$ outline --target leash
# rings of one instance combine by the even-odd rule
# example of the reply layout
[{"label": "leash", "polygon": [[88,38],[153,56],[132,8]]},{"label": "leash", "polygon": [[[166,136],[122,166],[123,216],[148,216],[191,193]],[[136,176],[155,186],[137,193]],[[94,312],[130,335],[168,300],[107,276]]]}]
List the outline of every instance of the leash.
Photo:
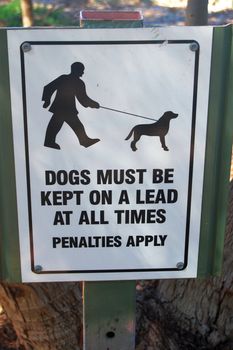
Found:
[{"label": "leash", "polygon": [[145,119],[150,120],[157,121],[157,120],[147,117],[136,114],[130,113],[123,111],[107,107],[103,106],[100,106],[100,108],[116,112],[123,114],[130,115],[136,117]]}]

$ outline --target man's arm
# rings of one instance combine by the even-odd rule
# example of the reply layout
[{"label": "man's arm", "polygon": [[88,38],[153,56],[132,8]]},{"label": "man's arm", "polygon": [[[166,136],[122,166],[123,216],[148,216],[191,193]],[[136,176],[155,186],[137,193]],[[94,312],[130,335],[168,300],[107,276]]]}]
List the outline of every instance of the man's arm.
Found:
[{"label": "man's arm", "polygon": [[100,108],[100,107],[99,103],[93,100],[88,96],[86,92],[86,88],[84,83],[81,79],[80,82],[78,89],[77,87],[76,97],[81,105],[87,108],[87,107],[94,108]]},{"label": "man's arm", "polygon": [[59,81],[61,77],[59,77],[57,78],[45,86],[43,90],[42,101],[44,101],[43,108],[47,108],[50,104],[50,100],[54,92],[57,90]]}]

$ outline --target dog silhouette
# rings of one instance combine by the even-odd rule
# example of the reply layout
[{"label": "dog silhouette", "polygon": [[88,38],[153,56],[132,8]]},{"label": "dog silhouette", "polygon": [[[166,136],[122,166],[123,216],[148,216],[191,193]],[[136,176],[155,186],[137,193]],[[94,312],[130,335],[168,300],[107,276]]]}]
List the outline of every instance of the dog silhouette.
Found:
[{"label": "dog silhouette", "polygon": [[134,126],[125,140],[129,140],[133,134],[133,140],[130,145],[132,150],[135,151],[137,150],[136,144],[143,135],[148,136],[156,136],[160,137],[161,146],[165,151],[169,150],[165,142],[165,137],[168,133],[171,119],[177,118],[178,114],[174,113],[171,111],[166,111],[163,115],[157,122],[150,124],[142,124]]}]

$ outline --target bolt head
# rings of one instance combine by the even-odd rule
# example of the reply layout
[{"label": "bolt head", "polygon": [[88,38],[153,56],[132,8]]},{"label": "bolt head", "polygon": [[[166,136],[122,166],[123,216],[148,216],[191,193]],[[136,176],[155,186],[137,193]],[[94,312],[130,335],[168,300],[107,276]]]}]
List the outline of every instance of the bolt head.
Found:
[{"label": "bolt head", "polygon": [[184,267],[184,263],[182,262],[178,262],[176,265],[176,266],[178,270],[182,270]]},{"label": "bolt head", "polygon": [[23,52],[27,52],[31,51],[32,47],[31,49],[31,44],[27,42],[26,42],[22,44],[22,48]]},{"label": "bolt head", "polygon": [[189,45],[190,50],[195,52],[196,51],[199,49],[199,44],[196,42],[194,42]]},{"label": "bolt head", "polygon": [[34,272],[37,273],[43,272],[42,271],[43,269],[41,265],[36,265],[34,268]]}]

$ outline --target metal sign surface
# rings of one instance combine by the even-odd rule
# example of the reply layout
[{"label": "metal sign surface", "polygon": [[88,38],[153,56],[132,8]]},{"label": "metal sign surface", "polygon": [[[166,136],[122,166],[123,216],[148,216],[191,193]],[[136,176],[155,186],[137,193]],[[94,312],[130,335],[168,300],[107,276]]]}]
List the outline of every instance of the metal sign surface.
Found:
[{"label": "metal sign surface", "polygon": [[122,279],[195,277],[197,272],[199,233],[200,225],[210,69],[212,33],[212,28],[163,28],[157,29],[80,30],[72,29],[8,31],[8,39],[13,127],[22,277],[23,281],[113,280]]}]

